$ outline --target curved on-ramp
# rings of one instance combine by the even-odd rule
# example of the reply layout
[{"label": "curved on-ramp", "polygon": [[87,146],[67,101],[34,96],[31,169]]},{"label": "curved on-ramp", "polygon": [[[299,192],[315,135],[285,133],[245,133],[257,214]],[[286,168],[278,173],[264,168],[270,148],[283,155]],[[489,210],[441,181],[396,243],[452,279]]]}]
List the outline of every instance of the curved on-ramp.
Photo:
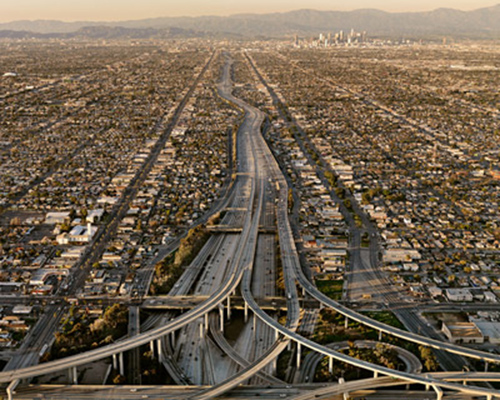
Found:
[{"label": "curved on-ramp", "polygon": [[[422,371],[422,365],[419,359],[414,354],[403,348],[386,343],[373,341],[362,340],[358,340],[353,343],[358,348],[369,348],[373,349],[377,347],[377,345],[381,344],[387,348],[393,349],[397,354],[398,358],[404,363],[406,369],[403,371],[408,373],[417,374]],[[304,382],[304,376],[311,377],[311,382],[318,365],[324,357],[322,354],[310,352],[304,359],[303,368],[301,368],[299,381]],[[349,343],[345,341],[341,342],[332,343],[325,345],[338,351],[349,349]]]},{"label": "curved on-ramp", "polygon": [[[297,279],[307,293],[324,305],[355,321],[374,329],[402,339],[426,346],[467,357],[495,363],[500,363],[500,355],[490,353],[478,350],[466,348],[458,345],[426,337],[381,323],[346,307],[326,296],[317,289],[306,277],[302,271],[300,266],[295,266],[295,271]],[[249,54],[245,53],[246,58],[261,82],[267,89],[272,98],[271,89],[256,66],[253,60]]]}]

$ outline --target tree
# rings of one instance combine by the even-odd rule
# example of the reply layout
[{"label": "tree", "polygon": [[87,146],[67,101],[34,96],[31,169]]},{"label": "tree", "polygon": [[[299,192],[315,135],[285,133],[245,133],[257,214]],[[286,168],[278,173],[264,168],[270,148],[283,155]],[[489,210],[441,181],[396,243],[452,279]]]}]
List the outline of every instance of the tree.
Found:
[{"label": "tree", "polygon": [[290,188],[288,191],[288,207],[289,213],[292,210],[294,205],[293,190]]},{"label": "tree", "polygon": [[70,229],[71,228],[69,224],[65,223],[64,223],[60,225],[60,228],[61,232],[68,232]]},{"label": "tree", "polygon": [[329,171],[326,171],[325,173],[325,177],[328,181],[330,185],[330,186],[334,187],[336,185],[337,181],[337,179],[333,172]]},{"label": "tree", "polygon": [[363,205],[367,205],[370,204],[371,198],[370,194],[367,191],[362,194],[362,203]]},{"label": "tree", "polygon": [[422,360],[426,369],[431,372],[437,370],[439,366],[437,362],[436,358],[431,348],[423,346],[419,346],[420,354]]},{"label": "tree", "polygon": [[113,378],[113,384],[118,385],[124,384],[126,380],[125,377],[119,374]]}]

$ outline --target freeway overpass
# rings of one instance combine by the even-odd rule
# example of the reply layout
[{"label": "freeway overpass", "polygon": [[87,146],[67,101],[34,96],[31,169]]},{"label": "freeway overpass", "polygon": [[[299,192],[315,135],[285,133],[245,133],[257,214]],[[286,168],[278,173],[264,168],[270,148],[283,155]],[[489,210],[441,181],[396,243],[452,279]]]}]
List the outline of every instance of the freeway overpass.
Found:
[{"label": "freeway overpass", "polygon": [[[158,311],[163,310],[183,310],[192,309],[208,299],[209,296],[202,295],[184,296],[152,296],[145,299],[141,306],[142,309]],[[270,311],[286,311],[288,306],[286,297],[262,297],[258,299],[259,306],[263,309]],[[230,300],[231,308],[239,310],[243,310],[246,308],[246,304],[241,296],[230,296]],[[319,306],[319,302],[313,299],[301,297],[297,299],[303,308],[316,308]]]},{"label": "freeway overpass", "polygon": [[[214,293],[205,301],[161,327],[149,331],[91,351],[42,364],[0,373],[0,382],[14,382],[18,380],[56,372],[64,369],[72,370],[76,367],[95,361],[110,357],[118,358],[119,363],[123,364],[123,353],[134,348],[159,340],[164,336],[181,328],[186,325],[194,322],[198,319],[217,307],[235,291],[241,279],[243,271],[248,264],[252,262],[255,252],[255,244],[258,231],[260,216],[260,208],[254,209],[254,202],[257,198],[255,178],[256,170],[254,150],[249,136],[243,136],[244,148],[248,150],[245,162],[239,163],[239,170],[249,174],[239,175],[235,178],[248,187],[247,210],[243,225],[243,230],[239,239],[240,244],[234,257],[229,265],[228,272],[218,291]],[[247,115],[250,127],[256,124],[256,115]],[[264,196],[261,191],[260,197]],[[123,365],[119,368],[123,370]]]},{"label": "freeway overpass", "polygon": [[[245,120],[241,134],[241,151],[245,158],[239,163],[238,186],[245,195],[245,215],[243,221],[234,221],[237,232],[219,232],[223,234],[237,234],[238,245],[227,269],[225,277],[218,289],[210,295],[193,303],[188,311],[159,327],[101,348],[41,365],[0,373],[0,382],[12,382],[65,369],[71,370],[87,363],[109,357],[117,358],[123,371],[123,353],[148,343],[154,343],[169,334],[190,324],[199,324],[198,319],[205,319],[205,327],[200,325],[202,331],[208,329],[208,314],[228,300],[241,283],[242,287],[243,309],[250,308],[259,319],[276,333],[273,345],[251,363],[244,363],[243,369],[223,382],[195,393],[186,394],[191,398],[208,399],[226,392],[252,377],[277,358],[291,340],[297,344],[297,364],[300,364],[301,348],[306,347],[331,358],[390,377],[392,381],[417,383],[438,388],[443,388],[486,397],[500,396],[496,390],[461,385],[439,377],[396,371],[349,357],[333,349],[318,344],[296,333],[300,311],[296,282],[311,296],[322,304],[333,309],[351,319],[385,333],[410,341],[453,353],[486,361],[499,362],[500,356],[438,341],[397,329],[373,320],[346,307],[320,293],[303,274],[297,253],[288,217],[287,184],[275,160],[260,134],[260,127],[263,117],[257,110],[231,95],[231,88],[228,82],[228,66],[225,67],[225,84],[221,88],[221,93],[229,100],[245,110]],[[261,218],[265,195],[264,182],[270,178],[278,185],[278,200],[276,204],[277,227],[285,282],[285,299],[287,310],[287,321],[284,326],[268,315],[256,301],[251,283],[258,236],[262,227]],[[473,379],[473,373],[455,373],[460,381]],[[352,383],[353,388],[361,388],[361,383]],[[234,208],[241,208],[241,204],[234,204]],[[491,379],[498,379],[491,374]]]}]

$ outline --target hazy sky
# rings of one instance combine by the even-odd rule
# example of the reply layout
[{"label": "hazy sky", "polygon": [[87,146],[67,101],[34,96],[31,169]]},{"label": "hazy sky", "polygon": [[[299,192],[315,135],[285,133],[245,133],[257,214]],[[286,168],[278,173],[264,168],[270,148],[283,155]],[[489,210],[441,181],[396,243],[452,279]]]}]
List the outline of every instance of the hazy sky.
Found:
[{"label": "hazy sky", "polygon": [[211,0],[0,0],[0,21],[4,22],[22,19],[57,19],[69,21],[80,20],[109,21],[166,16],[228,15],[236,13],[249,12],[255,13],[278,12],[307,8],[325,10],[351,10],[361,8],[376,8],[388,11],[426,11],[441,7],[450,7],[465,10],[469,10],[498,4],[500,0],[352,0]]}]

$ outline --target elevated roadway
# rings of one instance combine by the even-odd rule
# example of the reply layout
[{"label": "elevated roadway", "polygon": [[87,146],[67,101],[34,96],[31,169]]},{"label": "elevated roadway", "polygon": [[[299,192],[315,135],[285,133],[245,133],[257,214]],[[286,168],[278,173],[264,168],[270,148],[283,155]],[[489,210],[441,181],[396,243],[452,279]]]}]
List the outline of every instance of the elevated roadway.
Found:
[{"label": "elevated roadway", "polygon": [[[490,353],[465,347],[435,339],[393,327],[372,319],[346,307],[328,297],[319,291],[307,278],[299,265],[295,265],[295,275],[300,286],[313,298],[317,300],[322,304],[338,312],[348,318],[381,332],[415,343],[462,356],[476,359],[487,362],[500,363],[500,355]],[[268,89],[271,96],[271,90],[252,60],[248,54],[247,59],[261,81]],[[291,234],[291,230],[286,229],[279,230],[280,237],[283,235]],[[287,214],[281,219],[288,221]],[[369,257],[373,256],[372,250]],[[276,98],[275,94],[272,98]]]},{"label": "elevated roadway", "polygon": [[[200,320],[208,321],[208,314],[228,299],[241,283],[241,294],[246,305],[263,324],[270,327],[275,334],[273,345],[253,361],[248,363],[243,362],[243,369],[219,384],[194,392],[181,394],[175,398],[210,399],[225,393],[251,378],[276,359],[291,341],[297,343],[297,365],[300,364],[302,346],[308,348],[324,356],[389,377],[348,383],[325,389],[325,396],[332,395],[328,390],[341,390],[339,394],[352,390],[362,390],[365,384],[389,384],[415,383],[489,398],[500,397],[500,392],[492,389],[457,384],[451,381],[472,381],[481,377],[475,373],[455,373],[447,376],[425,375],[394,370],[353,358],[328,347],[320,345],[296,333],[300,314],[297,284],[308,294],[322,304],[337,311],[346,317],[379,331],[416,343],[468,357],[490,362],[500,362],[500,356],[428,338],[381,323],[348,308],[322,294],[306,277],[302,271],[288,218],[288,186],[260,133],[263,116],[259,111],[231,95],[231,83],[225,78],[219,89],[224,97],[244,110],[247,130],[242,132],[242,150],[244,157],[240,159],[237,181],[245,188],[244,193],[242,228],[237,237],[238,244],[216,289],[190,310],[158,327],[104,347],[73,356],[43,364],[0,373],[0,382],[10,382],[72,368],[105,358],[120,355],[129,350],[160,340],[169,334],[190,324],[201,325]],[[252,275],[264,201],[265,182],[271,180],[276,184],[278,195],[276,215],[285,287],[285,295],[287,306],[287,321],[283,326],[263,310],[256,300],[252,288]],[[199,278],[202,268],[185,274],[186,281],[179,282],[186,289]],[[213,239],[210,245],[217,247],[217,240]],[[488,378],[497,379],[498,375],[489,374]],[[236,208],[241,208],[243,204],[237,204]],[[229,71],[226,65],[225,74]]]},{"label": "elevated roadway", "polygon": [[[405,366],[405,372],[416,374],[420,373],[422,370],[422,365],[419,359],[414,354],[403,348],[385,343],[373,341],[358,340],[353,344],[358,348],[365,348],[376,349],[378,345],[382,344],[385,348],[389,348],[395,351],[399,359]],[[301,367],[298,382],[312,382],[316,371],[319,364],[324,357],[322,354],[311,352],[307,354]],[[349,349],[349,342],[337,342],[326,345],[328,347],[340,351]]]},{"label": "elevated roadway", "polygon": [[[245,180],[250,186],[246,203],[247,210],[243,223],[243,229],[239,239],[239,245],[233,259],[228,266],[226,275],[218,290],[211,294],[208,299],[190,310],[160,327],[94,350],[39,365],[7,371],[0,373],[0,382],[12,382],[18,380],[56,372],[65,369],[69,369],[109,357],[116,356],[132,349],[152,342],[191,323],[195,322],[209,312],[218,306],[236,290],[246,266],[253,261],[254,248],[260,217],[260,213],[254,213],[253,206],[256,195],[255,179],[251,179],[255,174],[255,167],[253,156],[247,154],[247,157],[240,162],[238,170],[248,174],[238,175],[237,180]],[[254,122],[260,126],[257,115],[250,115]],[[251,145],[248,141],[245,146],[251,149]]]},{"label": "elevated roadway", "polygon": [[[248,303],[250,308],[259,318],[281,334],[291,340],[295,341],[300,345],[338,361],[344,362],[362,369],[371,371],[376,375],[380,374],[388,376],[390,380],[398,379],[407,383],[416,383],[435,388],[452,390],[472,395],[485,396],[489,399],[497,397],[500,398],[500,391],[473,386],[469,386],[453,383],[432,377],[398,371],[357,359],[349,356],[305,338],[293,331],[280,324],[259,308],[255,300],[249,291],[243,291],[243,295]],[[456,375],[462,376],[462,380],[472,380],[468,378],[473,373],[460,373]],[[355,388],[358,381],[354,381],[353,385]],[[500,377],[500,373],[495,375]]]},{"label": "elevated roadway", "polygon": [[[262,161],[257,170],[256,181],[260,173],[259,202],[258,210],[262,211],[265,189],[265,183],[269,178],[265,175],[268,170],[271,174],[271,178],[275,178],[280,172],[271,156],[269,150],[260,133],[260,127],[264,118],[262,113],[241,100],[231,95],[232,89],[229,78],[229,66],[227,63],[224,72],[225,78],[219,89],[222,96],[245,110],[247,116],[253,119],[253,129],[246,133],[251,139],[257,160],[259,157]],[[226,392],[252,377],[276,359],[288,344],[288,340],[277,335],[274,344],[258,358],[236,374],[223,382],[192,397],[189,399],[204,400],[213,398]],[[298,302],[295,281],[290,273],[292,267],[284,266],[285,286],[287,293],[287,306],[288,310],[286,324],[287,328],[294,332],[297,328],[300,315],[300,311]],[[250,291],[252,283],[252,271],[254,263],[258,231],[258,224],[255,228],[254,248],[245,267],[242,285],[242,291]],[[283,260],[284,265],[289,261]]]}]

